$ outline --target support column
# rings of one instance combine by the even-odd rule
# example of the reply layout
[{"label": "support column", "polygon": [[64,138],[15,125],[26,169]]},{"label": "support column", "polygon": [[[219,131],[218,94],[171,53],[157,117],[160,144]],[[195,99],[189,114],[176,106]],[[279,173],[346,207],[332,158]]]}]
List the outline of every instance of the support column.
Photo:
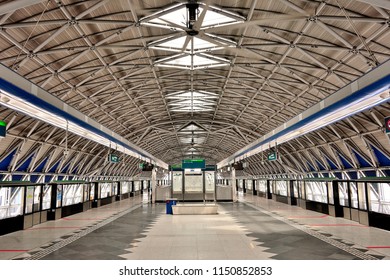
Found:
[{"label": "support column", "polygon": [[294,182],[293,180],[289,180],[287,181],[288,193],[288,201],[290,205],[297,205],[296,199],[294,195]]},{"label": "support column", "polygon": [[243,179],[243,192],[245,195],[246,191],[246,179]]},{"label": "support column", "polygon": [[257,181],[253,179],[252,182],[252,193],[253,195],[257,195],[256,182]]},{"label": "support column", "polygon": [[236,169],[232,168],[231,176],[232,184],[232,198],[233,202],[236,202],[237,200],[237,188],[236,179],[235,170]]},{"label": "support column", "polygon": [[131,185],[130,190],[130,196],[133,197],[135,196],[135,194],[134,181],[131,181],[130,184]]},{"label": "support column", "polygon": [[156,192],[157,176],[157,169],[155,168],[153,168],[152,173],[151,184],[152,198],[152,202],[154,205],[156,197]]},{"label": "support column", "polygon": [[[344,213],[343,206],[340,204],[338,187],[338,183],[337,181],[333,181],[331,186],[332,188],[334,204],[334,208],[333,212],[334,212],[332,216],[337,217],[343,217],[344,215]],[[332,208],[330,204],[329,205],[329,210]],[[328,194],[329,196],[329,193]],[[329,198],[328,199],[329,201]]]},{"label": "support column", "polygon": [[271,187],[272,182],[271,180],[267,180],[267,196],[266,194],[267,199],[272,199],[272,195],[271,191],[272,185]]},{"label": "support column", "polygon": [[116,201],[120,201],[122,197],[121,188],[121,186],[122,182],[120,181],[118,182],[117,183],[117,194],[115,199]]}]

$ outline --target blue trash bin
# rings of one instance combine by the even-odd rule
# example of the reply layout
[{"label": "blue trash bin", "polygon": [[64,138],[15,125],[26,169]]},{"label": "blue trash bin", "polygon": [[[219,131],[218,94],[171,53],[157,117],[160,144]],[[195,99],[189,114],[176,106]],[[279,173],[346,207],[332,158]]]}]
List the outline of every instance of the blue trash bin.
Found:
[{"label": "blue trash bin", "polygon": [[166,200],[166,214],[173,214],[172,207],[173,205],[177,205],[176,204],[177,199],[173,198],[170,198]]}]

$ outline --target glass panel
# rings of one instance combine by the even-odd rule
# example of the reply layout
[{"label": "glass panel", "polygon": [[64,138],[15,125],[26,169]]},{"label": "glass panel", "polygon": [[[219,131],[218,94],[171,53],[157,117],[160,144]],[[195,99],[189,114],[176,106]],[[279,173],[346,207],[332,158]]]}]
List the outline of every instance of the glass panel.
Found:
[{"label": "glass panel", "polygon": [[370,187],[370,202],[369,206],[370,210],[375,212],[387,214],[390,214],[390,184],[388,183],[379,183],[373,182],[368,184]]},{"label": "glass panel", "polygon": [[24,195],[23,197],[24,188],[22,187],[1,187],[0,190],[0,219],[4,219],[6,218],[18,216],[23,214],[23,201]]},{"label": "glass panel", "polygon": [[56,206],[57,208],[61,207],[62,201],[62,185],[57,185],[57,197]]},{"label": "glass panel", "polygon": [[358,182],[358,195],[359,205],[359,209],[363,210],[367,210],[366,198],[365,183],[363,182]]},{"label": "glass panel", "polygon": [[91,201],[94,200],[95,192],[95,185],[94,183],[89,185],[90,193],[90,199]]},{"label": "glass panel", "polygon": [[274,181],[274,186],[275,188],[274,193],[278,195],[287,196],[287,181],[282,180],[280,181]]},{"label": "glass panel", "polygon": [[276,181],[271,181],[270,184],[270,191],[271,193],[275,193],[276,191]]},{"label": "glass panel", "polygon": [[185,192],[188,193],[203,193],[203,176],[202,172],[195,172],[191,173],[185,174]]},{"label": "glass panel", "polygon": [[100,192],[101,197],[99,198],[105,198],[111,196],[112,186],[113,185],[109,182],[105,182],[103,183],[99,183],[100,189],[101,194]]},{"label": "glass panel", "polygon": [[134,181],[134,191],[139,191],[140,189],[140,181]]},{"label": "glass panel", "polygon": [[34,195],[34,186],[27,186],[26,189],[26,199],[25,212],[26,214],[31,213],[32,213],[33,209]]},{"label": "glass panel", "polygon": [[83,201],[83,184],[77,184],[73,185],[73,204],[82,203]]},{"label": "glass panel", "polygon": [[290,197],[291,197],[291,193],[289,192],[291,192],[290,187],[290,183],[292,182],[288,181],[285,181],[286,183],[287,196]]},{"label": "glass panel", "polygon": [[338,183],[339,201],[340,205],[345,206],[349,206],[348,197],[348,183],[346,182],[338,182]]},{"label": "glass panel", "polygon": [[305,184],[307,182],[303,181],[300,181],[299,184],[300,190],[300,194],[299,194],[301,199],[306,199]]},{"label": "glass panel", "polygon": [[43,188],[43,195],[42,210],[45,210],[50,208],[51,200],[51,186],[49,185],[45,185]]},{"label": "glass panel", "polygon": [[325,203],[328,203],[327,194],[327,186],[326,182],[308,181],[305,182],[305,187],[306,199],[308,200]]},{"label": "glass panel", "polygon": [[266,191],[267,181],[263,180],[259,180],[257,181],[258,185],[258,190],[265,193],[267,190]]},{"label": "glass panel", "polygon": [[121,182],[121,192],[122,194],[129,193],[130,191],[130,182],[126,182],[128,181],[124,182]]},{"label": "glass panel", "polygon": [[182,171],[173,171],[173,192],[176,193],[182,193],[182,188],[183,176]]},{"label": "glass panel", "polygon": [[333,182],[327,182],[328,190],[328,203],[330,204],[334,204],[334,199],[333,188],[332,184],[333,186]]},{"label": "glass panel", "polygon": [[355,182],[350,182],[350,190],[351,202],[351,206],[352,208],[356,208],[357,210],[358,206],[358,202],[357,187]]},{"label": "glass panel", "polygon": [[89,189],[87,184],[81,184],[82,191],[83,193],[83,197],[82,202],[87,202],[89,198]]},{"label": "glass panel", "polygon": [[111,193],[112,197],[114,195],[118,195],[118,182],[113,182],[112,185],[112,189]]},{"label": "glass panel", "polygon": [[298,193],[299,195],[298,188],[298,183],[297,181],[293,181],[293,185],[294,195],[293,197],[298,198]]},{"label": "glass panel", "polygon": [[250,179],[245,181],[246,183],[246,189],[248,190],[252,190],[253,188],[253,180]]},{"label": "glass panel", "polygon": [[206,171],[205,174],[205,186],[206,192],[214,192],[215,190],[215,172],[213,171]]},{"label": "glass panel", "polygon": [[71,184],[69,185],[63,185],[63,206],[71,205],[79,203],[81,203],[83,198],[83,189],[81,184]]},{"label": "glass panel", "polygon": [[41,211],[40,210],[40,202],[41,190],[41,186],[39,185],[34,187],[34,197],[33,208],[33,212]]}]

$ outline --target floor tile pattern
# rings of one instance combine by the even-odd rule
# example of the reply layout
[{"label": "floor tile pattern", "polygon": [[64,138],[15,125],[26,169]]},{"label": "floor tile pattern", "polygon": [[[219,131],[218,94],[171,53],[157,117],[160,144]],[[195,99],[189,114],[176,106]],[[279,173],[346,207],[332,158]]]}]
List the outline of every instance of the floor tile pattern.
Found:
[{"label": "floor tile pattern", "polygon": [[265,252],[270,248],[262,246],[261,242],[255,241],[253,237],[248,236],[246,227],[236,222],[229,212],[223,210],[223,206],[219,205],[219,215],[160,215],[152,227],[148,229],[145,237],[138,240],[131,248],[127,249],[128,253],[121,255],[122,258],[127,259],[149,260],[154,259],[217,259],[270,259],[275,253]]},{"label": "floor tile pattern", "polygon": [[287,259],[310,260],[320,259],[324,260],[343,259],[358,259],[373,260],[377,258],[372,255],[363,252],[339,241],[331,238],[319,232],[310,229],[302,225],[297,224],[287,219],[247,203],[232,204],[233,210],[232,215],[236,216],[238,221],[242,223],[252,231],[249,235],[262,241],[264,246],[270,247],[269,251],[276,254],[272,259]]},{"label": "floor tile pattern", "polygon": [[90,260],[129,259],[146,260],[159,259],[183,259],[187,260],[222,259],[252,259],[309,260],[345,260],[362,259],[366,260],[389,259],[390,233],[376,228],[367,227],[346,219],[338,218],[251,195],[241,195],[239,203],[218,203],[219,215],[165,215],[165,203],[151,205],[145,197],[133,198],[97,208],[62,219],[38,225],[30,229],[0,236],[0,258],[5,259]]},{"label": "floor tile pattern", "polygon": [[86,230],[80,238],[58,249],[54,248],[46,255],[41,259],[52,260],[68,260],[72,259],[81,260],[109,260],[122,259],[118,256],[125,253],[124,249],[132,242],[141,237],[146,229],[153,224],[153,220],[157,218],[155,209],[159,207],[143,204],[133,207],[130,211],[126,211],[96,226],[92,226],[92,230]]},{"label": "floor tile pattern", "polygon": [[[92,236],[102,228],[113,223],[114,221],[135,210],[143,205],[139,204],[119,213],[114,213],[107,219],[100,222],[95,222],[84,228],[81,228],[69,234],[63,236],[38,248],[32,250],[13,259],[25,260],[50,259],[82,259],[82,255],[87,255],[87,260],[92,258],[91,251],[96,251],[96,249],[90,250],[91,246],[95,245],[94,248],[99,248],[98,251],[100,251],[108,246],[101,242],[100,245],[96,246],[98,244],[91,244],[90,248],[86,248],[86,245],[80,244],[80,238],[82,241],[85,236]],[[109,256],[102,255],[105,257],[102,259],[108,259]],[[72,247],[77,247],[77,250],[73,250]],[[51,254],[58,257],[51,257]],[[69,251],[73,253],[70,256]]]}]

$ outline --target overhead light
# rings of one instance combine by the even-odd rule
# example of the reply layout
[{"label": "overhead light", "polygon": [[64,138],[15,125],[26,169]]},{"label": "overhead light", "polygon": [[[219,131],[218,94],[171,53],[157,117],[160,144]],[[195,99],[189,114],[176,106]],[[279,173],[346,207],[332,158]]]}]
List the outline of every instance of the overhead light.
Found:
[{"label": "overhead light", "polygon": [[277,143],[283,143],[313,131],[321,128],[338,121],[356,114],[363,111],[367,109],[375,106],[389,99],[390,99],[389,90],[390,89],[386,88],[361,98],[353,102],[340,107],[330,112],[325,115],[320,116],[312,120],[307,124],[276,139]]},{"label": "overhead light", "polygon": [[[241,160],[269,149],[269,148],[292,140],[308,133],[319,129],[373,107],[390,100],[390,86],[388,78],[383,71],[383,67],[386,70],[387,65],[383,65],[362,77],[362,84],[369,84],[357,90],[354,88],[359,88],[360,79],[356,81],[347,88],[339,91],[335,97],[329,97],[331,101],[324,100],[317,104],[321,109],[316,111],[312,110],[307,113],[303,113],[296,117],[296,122],[289,125],[288,123],[271,132],[255,142],[242,149],[233,155],[218,163],[217,168],[222,167],[231,163],[235,160]],[[366,81],[372,81],[374,78],[378,79],[370,84]],[[381,74],[381,78],[376,78]],[[326,107],[325,102],[329,103]],[[351,92],[348,94],[348,89]]]},{"label": "overhead light", "polygon": [[384,99],[390,98],[390,89],[386,90],[388,91],[384,91],[382,94],[381,92],[380,96],[383,100]]},{"label": "overhead light", "polygon": [[96,133],[73,122],[67,120],[63,117],[52,113],[29,102],[25,100],[15,96],[10,93],[0,89],[0,104],[13,110],[17,111],[46,123],[50,124],[61,129],[66,130],[82,137],[111,148],[118,151],[136,158],[140,155],[122,145],[116,143],[112,148],[112,142],[107,138]]}]

